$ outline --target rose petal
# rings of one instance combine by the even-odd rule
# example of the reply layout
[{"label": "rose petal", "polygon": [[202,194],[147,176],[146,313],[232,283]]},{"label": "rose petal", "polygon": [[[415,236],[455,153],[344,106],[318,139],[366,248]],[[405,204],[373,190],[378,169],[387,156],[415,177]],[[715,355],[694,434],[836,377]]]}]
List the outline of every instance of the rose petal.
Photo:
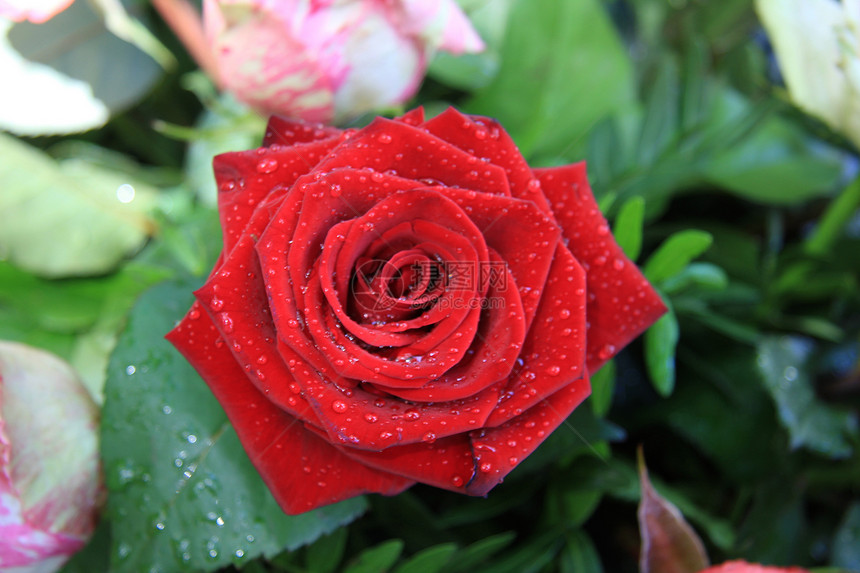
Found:
[{"label": "rose petal", "polygon": [[471,155],[423,130],[398,121],[378,118],[339,147],[338,153],[330,156],[317,167],[324,173],[339,167],[369,168],[379,172],[387,172],[417,181],[438,182],[444,185],[453,186],[494,194],[510,196],[510,188],[503,169]]},{"label": "rose petal", "polygon": [[587,308],[587,364],[589,372],[594,372],[622,348],[641,333],[666,311],[665,305],[634,263],[625,255],[612,236],[608,225],[597,205],[587,179],[584,162],[572,165],[535,170],[543,189],[562,228],[570,250],[586,271],[588,299]]},{"label": "rose petal", "polygon": [[537,448],[572,412],[590,393],[590,385],[586,376],[569,384],[550,396],[545,398],[522,414],[497,427],[473,432],[470,437],[475,455],[475,465],[478,469],[474,479],[466,486],[466,493],[473,495],[484,495],[504,479],[506,475]]},{"label": "rose petal", "polygon": [[[541,302],[520,354],[520,362],[503,392],[499,404],[487,421],[487,426],[492,427],[503,423],[531,408],[545,397],[554,394],[563,388],[586,376],[585,361],[586,336],[585,319],[585,273],[567,249],[559,243],[545,286]],[[587,381],[584,385],[587,396],[589,389]]]},{"label": "rose petal", "polygon": [[286,149],[274,148],[262,148],[252,151],[226,153],[215,157],[213,164],[218,190],[219,213],[223,232],[224,251],[228,253],[241,235],[256,206],[276,189],[288,189],[300,176],[309,172],[325,154],[341,141],[333,138],[294,146]]},{"label": "rose petal", "polygon": [[497,121],[489,118],[464,115],[450,106],[443,112],[425,123],[423,127],[431,133],[469,153],[474,156],[479,157],[505,169],[510,186],[511,195],[516,198],[532,201],[548,216],[551,212],[546,199],[540,191],[540,185],[513,140]]},{"label": "rose petal", "polygon": [[290,146],[300,143],[306,143],[338,137],[343,133],[348,134],[354,130],[342,130],[323,124],[296,120],[276,115],[269,118],[263,141],[263,146],[270,147],[275,145]]},{"label": "rose petal", "polygon": [[293,417],[276,406],[250,382],[225,345],[217,345],[221,337],[207,314],[201,313],[195,319],[191,314],[196,310],[194,306],[180,324],[166,336],[199,372],[223,407],[248,455],[280,506],[289,514],[296,514],[365,493],[396,494],[413,485],[411,480],[370,468],[351,459],[307,429]]},{"label": "rose petal", "polygon": [[435,403],[410,403],[378,392],[364,385],[355,385],[355,381],[334,376],[327,376],[314,369],[287,345],[281,344],[280,352],[291,368],[291,373],[304,390],[304,395],[314,408],[324,430],[334,444],[346,444],[355,449],[379,451],[397,445],[429,443],[437,439],[482,427],[487,417],[498,402],[499,388],[493,386],[466,399]]}]

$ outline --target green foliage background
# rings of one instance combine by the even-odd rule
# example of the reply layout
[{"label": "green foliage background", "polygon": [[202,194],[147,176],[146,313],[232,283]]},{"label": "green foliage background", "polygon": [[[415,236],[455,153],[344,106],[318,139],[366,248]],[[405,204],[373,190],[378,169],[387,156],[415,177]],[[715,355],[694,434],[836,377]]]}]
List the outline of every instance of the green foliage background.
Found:
[{"label": "green foliage background", "polygon": [[[161,337],[179,319],[218,253],[219,241],[209,163],[214,152],[256,146],[264,120],[214,92],[155,17],[151,29],[181,60],[144,98],[100,129],[76,136],[28,138],[0,137],[0,337],[49,349],[70,361],[103,402],[102,454],[109,495],[101,525],[91,544],[68,564],[65,571],[382,572],[636,572],[638,547],[635,451],[642,444],[655,487],[678,506],[704,540],[714,563],[730,558],[835,571],[860,571],[860,366],[858,362],[860,241],[858,150],[788,103],[774,61],[750,0],[463,0],[489,46],[483,55],[437,57],[416,100],[432,114],[448,105],[501,119],[533,166],[587,160],[590,180],[619,241],[663,295],[672,311],[594,377],[594,393],[548,441],[486,498],[467,498],[419,485],[394,498],[367,496],[297,517],[283,516],[251,467],[223,413],[198,376]],[[129,206],[105,200],[122,183],[137,191]]]}]

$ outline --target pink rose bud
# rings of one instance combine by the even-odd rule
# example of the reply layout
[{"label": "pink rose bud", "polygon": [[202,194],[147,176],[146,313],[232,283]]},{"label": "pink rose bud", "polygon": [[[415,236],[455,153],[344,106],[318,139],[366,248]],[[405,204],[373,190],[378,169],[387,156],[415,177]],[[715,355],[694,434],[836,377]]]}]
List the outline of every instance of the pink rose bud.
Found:
[{"label": "pink rose bud", "polygon": [[438,49],[455,53],[478,52],[484,44],[454,0],[318,0],[312,2],[293,0],[204,0],[204,26],[217,63],[220,85],[239,99],[263,112],[322,122],[340,121],[378,108],[402,103],[416,92],[423,78],[429,56]]},{"label": "pink rose bud", "polygon": [[797,567],[781,567],[765,566],[738,560],[723,563],[723,564],[714,566],[702,571],[701,573],[809,573],[808,570]]},{"label": "pink rose bud", "polygon": [[0,571],[45,573],[55,571],[74,553],[83,547],[94,530],[102,489],[99,471],[98,442],[98,408],[70,366],[52,354],[17,343],[0,341]]},{"label": "pink rose bud", "polygon": [[6,18],[16,22],[28,20],[34,23],[41,23],[50,19],[55,15],[64,10],[72,4],[73,0],[0,0],[0,17]]}]

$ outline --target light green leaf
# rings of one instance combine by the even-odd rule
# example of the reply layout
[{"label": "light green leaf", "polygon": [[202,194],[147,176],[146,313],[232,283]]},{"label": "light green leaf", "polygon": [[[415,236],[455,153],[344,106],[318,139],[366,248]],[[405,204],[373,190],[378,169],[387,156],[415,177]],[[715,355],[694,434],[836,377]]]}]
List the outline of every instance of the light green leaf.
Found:
[{"label": "light green leaf", "polygon": [[671,309],[646,331],[644,338],[644,346],[645,360],[648,373],[654,387],[661,396],[668,396],[672,393],[675,383],[675,355],[679,334],[679,328],[675,312]]},{"label": "light green leaf", "polygon": [[614,361],[610,360],[595,373],[591,377],[592,394],[589,398],[594,414],[599,417],[605,416],[608,412],[611,406],[616,378],[616,369]]},{"label": "light green leaf", "polygon": [[646,277],[653,283],[659,283],[676,275],[689,263],[708,249],[712,242],[712,236],[707,232],[696,230],[686,230],[675,233],[663,242],[657,250],[646,262],[643,271]]},{"label": "light green leaf", "polygon": [[287,516],[280,509],[245,454],[220,405],[193,369],[163,337],[192,302],[191,292],[199,283],[199,279],[161,284],[144,294],[131,314],[127,326],[110,361],[102,423],[102,455],[109,494],[107,512],[112,528],[112,572],[215,570],[233,563],[241,564],[260,555],[270,556],[308,543],[359,516],[366,506],[361,497],[296,516]]},{"label": "light green leaf", "polygon": [[14,85],[15,89],[0,90],[0,128],[24,135],[38,135],[70,133],[99,127],[106,122],[110,114],[126,109],[148,92],[159,78],[163,70],[148,55],[109,32],[101,18],[87,1],[79,1],[43,24],[21,22],[8,29],[8,23],[0,24],[0,67],[5,85]]},{"label": "light green leaf", "polygon": [[526,156],[559,156],[573,145],[583,143],[588,131],[599,119],[635,103],[633,66],[627,52],[606,12],[603,3],[597,0],[517,0],[512,8],[501,52],[501,67],[493,82],[478,92],[466,106],[467,111],[496,117],[512,135]]},{"label": "light green leaf", "polygon": [[614,222],[613,233],[618,244],[629,258],[635,261],[638,257],[641,251],[643,228],[643,223],[645,211],[645,200],[641,197],[632,197],[622,205]]},{"label": "light green leaf", "polygon": [[49,277],[98,274],[112,270],[120,260],[138,250],[155,228],[148,214],[154,206],[156,190],[122,175],[72,158],[59,164],[42,152],[8,135],[0,134],[0,220],[0,256],[33,273]]}]

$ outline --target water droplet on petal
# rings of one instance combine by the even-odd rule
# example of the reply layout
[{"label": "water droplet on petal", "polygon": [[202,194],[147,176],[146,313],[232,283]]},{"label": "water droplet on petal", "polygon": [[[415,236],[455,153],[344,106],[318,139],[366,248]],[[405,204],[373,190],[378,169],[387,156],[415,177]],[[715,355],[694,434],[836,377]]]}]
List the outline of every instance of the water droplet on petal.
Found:
[{"label": "water droplet on petal", "polygon": [[598,358],[602,360],[606,360],[610,358],[615,354],[616,350],[615,346],[610,344],[605,344],[598,352]]},{"label": "water droplet on petal", "polygon": [[339,400],[335,400],[331,406],[334,411],[338,413],[342,413],[346,411],[348,407],[344,401]]},{"label": "water droplet on petal", "polygon": [[271,173],[278,169],[279,165],[278,161],[273,158],[267,158],[259,161],[256,166],[257,171],[262,174],[266,174]]},{"label": "water droplet on petal", "polygon": [[546,370],[547,374],[551,375],[552,376],[556,376],[561,372],[561,368],[556,365],[555,365],[548,367]]}]

